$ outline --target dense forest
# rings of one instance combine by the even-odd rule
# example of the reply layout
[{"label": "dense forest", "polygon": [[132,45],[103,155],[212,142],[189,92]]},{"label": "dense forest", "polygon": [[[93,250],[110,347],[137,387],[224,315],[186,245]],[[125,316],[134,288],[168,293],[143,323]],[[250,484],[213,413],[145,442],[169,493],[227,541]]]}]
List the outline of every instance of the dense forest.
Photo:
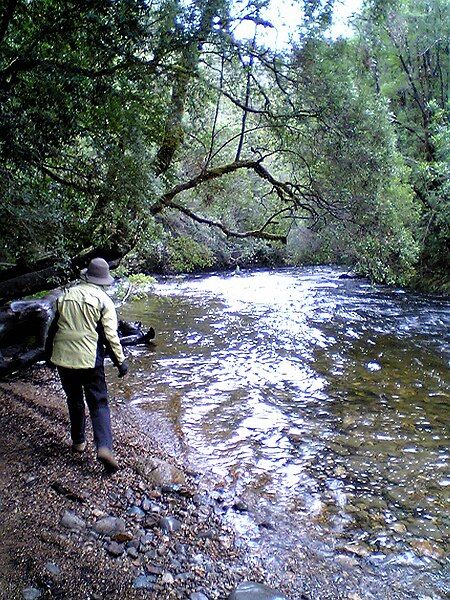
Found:
[{"label": "dense forest", "polygon": [[[96,254],[135,272],[179,272],[237,266],[336,262],[350,266],[375,281],[433,289],[448,289],[450,161],[449,88],[450,60],[450,13],[448,0],[366,0],[354,21],[354,35],[344,39],[329,36],[334,1],[300,0],[305,17],[293,33],[291,43],[277,50],[267,46],[265,32],[274,26],[264,15],[269,0],[156,0],[3,0],[0,10],[0,298],[20,297],[72,278]],[[243,21],[254,33],[247,39],[235,33]]]}]

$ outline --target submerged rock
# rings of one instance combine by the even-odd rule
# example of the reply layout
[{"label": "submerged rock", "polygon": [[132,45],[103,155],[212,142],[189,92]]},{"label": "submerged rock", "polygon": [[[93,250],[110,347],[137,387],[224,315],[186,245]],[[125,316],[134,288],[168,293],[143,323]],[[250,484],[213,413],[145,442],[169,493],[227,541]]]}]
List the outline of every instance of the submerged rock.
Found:
[{"label": "submerged rock", "polygon": [[412,540],[409,545],[419,554],[423,556],[437,560],[444,558],[445,552],[441,547],[434,543],[428,540],[422,539],[417,540]]},{"label": "submerged rock", "polygon": [[287,598],[284,594],[265,585],[253,582],[246,582],[241,583],[229,596],[228,600],[287,600]]},{"label": "submerged rock", "polygon": [[184,485],[186,482],[185,475],[183,471],[177,467],[166,461],[158,459],[154,457],[148,457],[144,458],[141,458],[137,461],[136,468],[138,472],[156,486],[169,486],[173,484]]}]

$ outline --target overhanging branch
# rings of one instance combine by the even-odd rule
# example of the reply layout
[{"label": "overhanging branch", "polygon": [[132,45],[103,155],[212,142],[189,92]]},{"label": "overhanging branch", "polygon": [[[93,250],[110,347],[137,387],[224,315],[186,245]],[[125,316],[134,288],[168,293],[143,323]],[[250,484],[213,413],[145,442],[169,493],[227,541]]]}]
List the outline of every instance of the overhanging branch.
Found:
[{"label": "overhanging branch", "polygon": [[286,235],[274,234],[264,230],[268,223],[272,221],[271,217],[262,228],[243,232],[235,231],[229,229],[222,223],[199,215],[193,212],[193,211],[182,205],[173,201],[168,201],[165,206],[178,210],[186,215],[194,221],[220,229],[227,237],[246,238],[250,237],[286,243],[287,239]]},{"label": "overhanging branch", "polygon": [[[227,237],[245,238],[252,237],[286,243],[287,235],[271,233],[266,230],[269,225],[274,223],[274,219],[282,213],[288,213],[293,218],[295,211],[302,211],[315,220],[317,215],[314,205],[314,200],[319,200],[312,191],[306,188],[302,190],[300,185],[279,181],[262,164],[263,157],[257,160],[240,160],[212,169],[203,171],[193,178],[175,186],[159,198],[150,209],[150,214],[155,215],[167,208],[178,210],[193,220],[220,229]],[[195,188],[201,184],[234,172],[241,169],[247,169],[252,170],[261,178],[271,185],[271,193],[275,193],[284,204],[282,209],[270,217],[260,228],[243,232],[233,231],[220,222],[198,214],[186,206],[174,201],[175,196],[181,193]]]}]

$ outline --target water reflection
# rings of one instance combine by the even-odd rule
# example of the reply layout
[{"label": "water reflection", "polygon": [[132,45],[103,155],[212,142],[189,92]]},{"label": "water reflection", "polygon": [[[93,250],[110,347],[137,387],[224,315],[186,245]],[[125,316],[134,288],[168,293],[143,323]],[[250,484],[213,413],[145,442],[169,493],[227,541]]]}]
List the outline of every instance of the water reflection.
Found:
[{"label": "water reflection", "polygon": [[[339,279],[339,271],[330,269],[290,269],[170,280],[156,286],[155,293],[147,302],[131,303],[123,308],[122,317],[157,327],[159,345],[154,355],[136,349],[126,395],[131,403],[161,414],[171,422],[210,486],[216,484],[240,496],[258,513],[277,523],[279,545],[290,551],[298,536],[326,533],[328,547],[341,549],[385,568],[392,564],[440,570],[448,544],[449,457],[448,442],[448,374],[450,315],[448,300],[372,286],[366,282]],[[442,591],[446,587],[442,576],[433,583]],[[246,516],[244,527],[252,529]]]}]

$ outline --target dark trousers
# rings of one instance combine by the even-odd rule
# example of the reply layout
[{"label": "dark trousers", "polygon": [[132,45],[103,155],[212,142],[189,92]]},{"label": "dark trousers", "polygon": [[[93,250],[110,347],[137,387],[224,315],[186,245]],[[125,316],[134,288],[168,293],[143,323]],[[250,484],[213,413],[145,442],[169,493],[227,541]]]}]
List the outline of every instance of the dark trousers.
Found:
[{"label": "dark trousers", "polygon": [[92,423],[96,448],[106,447],[112,450],[112,435],[106,383],[103,365],[95,368],[85,369],[70,369],[62,367],[57,367],[63,388],[66,393],[71,425],[71,437],[74,444],[85,442],[85,427],[86,419],[84,398],[88,406]]}]

